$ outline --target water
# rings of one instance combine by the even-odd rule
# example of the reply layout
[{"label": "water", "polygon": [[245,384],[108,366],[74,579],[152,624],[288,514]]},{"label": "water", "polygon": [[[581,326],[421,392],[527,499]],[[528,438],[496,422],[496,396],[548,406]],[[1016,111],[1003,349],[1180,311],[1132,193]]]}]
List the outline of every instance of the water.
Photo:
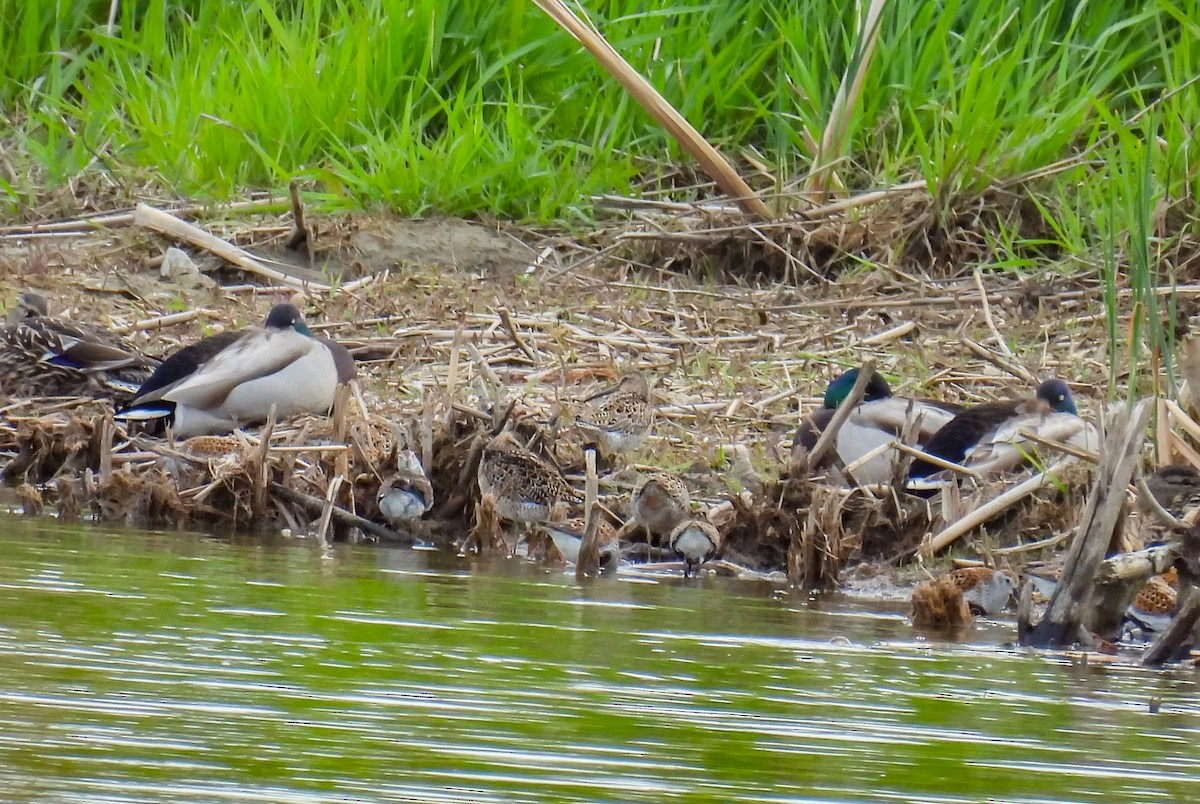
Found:
[{"label": "water", "polygon": [[191,535],[108,531],[2,516],[0,531],[0,801],[173,802],[306,802],[749,801],[753,802],[1194,801],[1200,794],[1200,701],[1195,670],[1149,671],[1126,665],[1084,666],[998,647],[1013,636],[1003,623],[976,631],[973,644],[943,645],[922,641],[897,607],[831,598],[808,602],[765,584],[677,580],[654,583],[605,578],[581,589],[565,573],[516,561],[478,562],[432,553],[345,546],[326,556],[304,541],[220,540]]}]

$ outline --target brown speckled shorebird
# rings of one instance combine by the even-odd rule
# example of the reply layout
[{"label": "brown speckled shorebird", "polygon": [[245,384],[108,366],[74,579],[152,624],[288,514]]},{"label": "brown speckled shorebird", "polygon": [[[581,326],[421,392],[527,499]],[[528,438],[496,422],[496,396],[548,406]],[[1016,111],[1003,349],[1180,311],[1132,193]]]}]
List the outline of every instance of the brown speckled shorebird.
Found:
[{"label": "brown speckled shorebird", "polygon": [[586,436],[599,446],[602,453],[608,456],[626,453],[637,449],[652,429],[654,412],[646,376],[641,371],[633,371],[624,375],[616,386],[586,398],[585,403],[601,402],[590,406],[577,417],[576,424]]},{"label": "brown speckled shorebird", "polygon": [[[555,546],[565,561],[571,564],[578,562],[585,522],[582,517],[573,517],[560,522],[547,521],[542,525],[549,534]],[[620,560],[620,550],[616,529],[602,517],[597,524],[596,543],[598,548],[601,568],[606,568],[614,565]]]},{"label": "brown speckled shorebird", "polygon": [[662,539],[667,538],[679,523],[690,516],[690,494],[687,487],[679,477],[669,473],[655,473],[641,477],[631,493],[630,510],[634,524],[647,530],[647,541],[653,544],[656,536]]},{"label": "brown speckled shorebird", "polygon": [[1175,613],[1177,601],[1177,590],[1172,582],[1177,583],[1177,575],[1172,567],[1166,574],[1150,577],[1135,596],[1126,612],[1127,618],[1143,632],[1160,633],[1166,629]]},{"label": "brown speckled shorebird", "polygon": [[396,471],[381,484],[377,499],[378,506],[381,514],[394,526],[403,523],[410,523],[420,519],[432,507],[434,500],[433,489],[417,456],[410,450],[399,450],[396,455]]},{"label": "brown speckled shorebird", "polygon": [[0,327],[0,390],[7,394],[23,396],[84,396],[99,395],[121,400],[128,399],[151,374],[158,361],[144,356],[118,339],[89,327],[49,316],[47,300],[36,293],[22,293],[8,316],[8,322]]},{"label": "brown speckled shorebird", "polygon": [[583,502],[580,493],[566,481],[556,468],[519,443],[513,435],[506,431],[492,438],[483,450],[478,471],[478,484],[482,496],[490,501],[497,516],[512,523],[540,523],[551,519],[557,509]]},{"label": "brown speckled shorebird", "polygon": [[1016,584],[1015,576],[1011,572],[985,567],[967,567],[953,570],[946,576],[951,583],[962,592],[963,597],[973,613],[991,616],[997,614],[1006,607],[1013,595]]},{"label": "brown speckled shorebird", "polygon": [[679,553],[684,557],[685,565],[684,577],[689,577],[695,573],[700,565],[715,555],[722,545],[722,536],[719,530],[705,519],[688,519],[678,524],[670,533],[669,544],[671,549]]}]

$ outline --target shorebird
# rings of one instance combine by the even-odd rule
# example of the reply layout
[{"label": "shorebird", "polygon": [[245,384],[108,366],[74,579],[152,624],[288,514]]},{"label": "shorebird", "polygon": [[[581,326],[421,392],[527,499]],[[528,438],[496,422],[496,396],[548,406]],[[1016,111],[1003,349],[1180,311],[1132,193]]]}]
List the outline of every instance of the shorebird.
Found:
[{"label": "shorebird", "polygon": [[672,531],[669,538],[670,548],[684,556],[685,566],[684,577],[689,577],[695,573],[700,565],[715,555],[722,545],[722,536],[719,530],[705,519],[688,519],[678,524]]},{"label": "shorebird", "polygon": [[666,539],[680,522],[689,517],[691,502],[689,490],[680,478],[670,473],[656,473],[640,477],[631,494],[630,507],[633,523],[647,531],[647,541],[653,543],[656,537]]},{"label": "shorebird", "polygon": [[[871,485],[891,483],[902,455],[897,449],[880,449],[889,443],[899,440],[909,419],[914,423],[912,438],[919,445],[924,444],[960,410],[960,406],[930,400],[912,399],[894,396],[886,380],[878,373],[873,373],[865,389],[863,400],[842,424],[837,434],[836,451],[844,466],[853,465],[869,454],[875,453],[873,457],[856,466],[851,474],[857,483]],[[822,408],[814,412],[801,423],[793,439],[792,464],[796,465],[815,447],[821,435],[858,380],[861,370],[854,368],[840,375],[828,386]],[[807,467],[811,470],[828,468],[830,462],[825,458],[817,467]]]},{"label": "shorebird", "polygon": [[128,399],[151,374],[158,362],[141,354],[115,337],[88,326],[49,316],[47,299],[35,293],[27,292],[18,296],[16,305],[9,313],[8,322],[0,327],[0,387],[6,394],[24,396],[108,396],[119,400]]},{"label": "shorebird", "polygon": [[[541,525],[549,534],[555,546],[565,561],[571,564],[578,563],[585,523],[583,517],[574,517],[559,522],[547,521]],[[607,568],[616,564],[620,558],[620,549],[616,531],[609,522],[602,518],[597,522],[596,542],[599,552],[601,568]]]},{"label": "shorebird", "polygon": [[582,502],[582,496],[561,474],[556,468],[527,449],[510,432],[505,431],[492,438],[483,450],[477,476],[479,488],[482,496],[490,500],[497,516],[512,523],[542,523],[556,516],[556,512]]},{"label": "shorebird", "polygon": [[985,567],[968,567],[953,570],[946,577],[962,594],[972,613],[993,616],[1001,612],[1008,604],[1012,597],[1017,584],[1015,576],[1011,572]]},{"label": "shorebird", "polygon": [[381,514],[392,524],[410,523],[419,519],[432,507],[434,500],[433,489],[417,456],[410,450],[404,449],[396,452],[396,472],[381,484],[377,499],[378,506]]},{"label": "shorebird", "polygon": [[584,402],[591,403],[601,400],[598,404],[591,405],[576,418],[576,426],[600,447],[601,452],[606,455],[623,454],[637,449],[652,429],[654,413],[647,378],[641,371],[633,371],[624,375],[616,386],[588,397]]},{"label": "shorebird", "polygon": [[303,413],[327,413],[332,405],[337,386],[355,377],[354,359],[344,347],[330,339],[313,336],[296,306],[281,303],[271,309],[264,326],[212,335],[178,351],[167,358],[137,392],[130,404],[117,417],[131,421],[164,421],[178,437],[229,432],[242,425],[266,420],[272,405],[280,418]]}]

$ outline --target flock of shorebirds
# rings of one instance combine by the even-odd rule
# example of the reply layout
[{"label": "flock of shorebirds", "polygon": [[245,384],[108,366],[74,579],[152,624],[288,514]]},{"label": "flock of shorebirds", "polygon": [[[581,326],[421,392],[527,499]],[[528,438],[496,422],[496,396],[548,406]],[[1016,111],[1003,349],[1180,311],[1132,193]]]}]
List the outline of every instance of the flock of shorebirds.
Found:
[{"label": "flock of shorebirds", "polygon": [[[182,439],[229,432],[267,418],[329,412],[338,386],[356,376],[353,356],[334,340],[313,335],[295,305],[275,304],[262,325],[210,335],[159,360],[141,354],[120,339],[100,329],[49,315],[45,299],[31,292],[20,295],[0,331],[0,386],[7,397],[102,396],[112,399],[117,419],[161,428]],[[985,482],[1038,461],[1038,445],[1052,443],[1095,452],[1098,433],[1078,412],[1067,384],[1058,378],[1044,381],[1029,398],[963,406],[943,401],[897,397],[880,374],[852,369],[831,381],[821,407],[802,421],[793,439],[791,468],[823,482],[850,485],[889,485],[927,496],[950,482]],[[506,430],[491,438],[481,452],[477,477],[481,505],[514,530],[537,529],[547,533],[566,562],[577,561],[584,532],[583,496],[552,462]],[[628,520],[618,529],[604,518],[594,527],[602,565],[618,563],[629,538],[637,531],[682,557],[685,576],[720,552],[722,539],[720,512],[693,504],[687,484],[675,473],[657,472],[640,476],[630,495]],[[614,386],[585,399],[574,423],[587,443],[611,459],[638,450],[654,427],[655,407],[646,374],[631,370]],[[396,474],[381,484],[379,513],[395,525],[421,519],[433,506],[433,490],[416,455],[399,451]],[[970,607],[991,614],[1007,605],[1017,581],[1009,572],[974,567],[948,576]],[[812,453],[825,437],[822,455]],[[857,403],[842,411],[851,395]]]}]

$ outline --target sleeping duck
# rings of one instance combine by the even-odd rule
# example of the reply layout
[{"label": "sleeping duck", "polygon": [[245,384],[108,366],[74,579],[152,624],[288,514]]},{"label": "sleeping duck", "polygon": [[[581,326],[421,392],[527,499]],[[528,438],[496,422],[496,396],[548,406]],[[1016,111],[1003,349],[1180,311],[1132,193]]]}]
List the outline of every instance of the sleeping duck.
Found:
[{"label": "sleeping duck", "polygon": [[[837,453],[844,466],[851,466],[865,456],[899,438],[910,416],[914,423],[913,435],[917,444],[925,444],[941,427],[949,422],[960,408],[954,404],[894,396],[886,380],[879,373],[873,373],[866,386],[863,400],[843,423],[837,434]],[[859,377],[860,369],[856,368],[843,373],[830,384],[824,398],[824,406],[812,414],[801,423],[793,440],[792,461],[793,466],[811,451],[838,408],[850,393]],[[869,485],[891,483],[902,454],[893,448],[884,450],[854,468],[852,474],[856,483]],[[828,468],[828,461],[822,461],[822,466],[809,469]]]},{"label": "sleeping duck", "polygon": [[48,315],[48,304],[45,298],[35,293],[28,292],[20,295],[5,324],[0,327],[0,386],[5,394],[21,396],[102,396],[127,400],[150,375],[157,363],[116,338],[87,326]]},{"label": "sleeping duck", "polygon": [[[1092,425],[1078,416],[1077,409],[1067,384],[1062,379],[1050,379],[1040,384],[1033,398],[986,403],[964,409],[922,447],[927,453],[974,470],[984,477],[992,477],[1026,467],[1037,450],[1037,444],[1021,435],[1022,430],[1033,433],[1042,438],[1093,451],[1098,448],[1098,434]],[[910,466],[909,476],[915,479],[929,478],[943,470],[929,462],[918,459]]]},{"label": "sleeping duck", "polygon": [[296,307],[290,304],[279,304],[272,308],[263,326],[209,336],[170,355],[137,392],[133,400],[117,417],[129,421],[164,421],[178,437],[229,432],[243,425],[265,420],[273,404],[279,418],[305,413],[327,413],[332,405],[337,386],[355,377],[354,359],[345,348],[331,339],[313,336]]}]

